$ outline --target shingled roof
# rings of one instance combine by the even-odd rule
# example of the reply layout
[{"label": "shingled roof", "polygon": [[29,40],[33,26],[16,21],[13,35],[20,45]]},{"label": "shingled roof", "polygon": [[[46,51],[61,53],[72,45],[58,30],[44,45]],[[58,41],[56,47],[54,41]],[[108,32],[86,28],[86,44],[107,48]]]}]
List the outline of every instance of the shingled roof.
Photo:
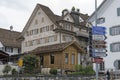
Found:
[{"label": "shingled roof", "polygon": [[[57,15],[52,12],[50,8],[41,4],[37,4],[34,10],[27,23],[22,32],[23,35],[28,28],[30,24],[38,9],[41,8],[46,14],[55,25],[59,27],[59,24],[58,26],[57,21],[59,21],[63,19],[62,16]],[[89,16],[85,14],[80,13],[79,16],[80,14],[81,18],[84,18],[82,19],[86,21]],[[21,37],[21,36],[20,35],[20,37]]]},{"label": "shingled roof", "polygon": [[42,46],[37,48],[31,51],[30,52],[30,53],[34,53],[38,54],[43,53],[52,52],[61,51],[68,47],[68,46],[73,45],[78,48],[75,48],[79,50],[79,51],[84,53],[85,52],[80,46],[77,42],[73,41],[64,43],[59,44],[61,43],[52,45]]},{"label": "shingled roof", "polygon": [[20,32],[12,31],[0,28],[0,42],[5,46],[16,47],[20,47],[21,45],[21,43],[17,41],[16,42],[17,37],[21,34]]}]

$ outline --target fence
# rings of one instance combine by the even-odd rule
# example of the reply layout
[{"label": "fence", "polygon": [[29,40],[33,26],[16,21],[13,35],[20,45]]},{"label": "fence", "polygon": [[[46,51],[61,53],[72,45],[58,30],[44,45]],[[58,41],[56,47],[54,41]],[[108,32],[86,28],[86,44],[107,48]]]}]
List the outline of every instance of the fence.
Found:
[{"label": "fence", "polygon": [[[18,76],[20,77],[14,76],[0,76],[0,80],[95,80],[95,75],[66,75],[62,76],[56,75],[58,76],[43,75],[39,75],[37,76]],[[120,79],[120,74],[114,74],[113,76],[114,80],[119,79]],[[99,75],[99,80],[106,80],[106,76],[104,75]]]}]

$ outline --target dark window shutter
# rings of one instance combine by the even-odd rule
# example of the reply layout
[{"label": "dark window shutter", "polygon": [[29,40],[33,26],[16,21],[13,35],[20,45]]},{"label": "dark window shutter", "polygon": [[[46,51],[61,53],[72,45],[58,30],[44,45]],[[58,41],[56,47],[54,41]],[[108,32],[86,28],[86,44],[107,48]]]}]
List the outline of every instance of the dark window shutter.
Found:
[{"label": "dark window shutter", "polygon": [[120,16],[120,8],[117,8],[117,16]]}]

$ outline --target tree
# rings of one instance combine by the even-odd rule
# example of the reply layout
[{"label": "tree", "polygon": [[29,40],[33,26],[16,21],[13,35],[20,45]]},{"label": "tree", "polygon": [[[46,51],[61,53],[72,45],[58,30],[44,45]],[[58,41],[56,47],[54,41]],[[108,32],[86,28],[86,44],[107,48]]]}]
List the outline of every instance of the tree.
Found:
[{"label": "tree", "polygon": [[8,75],[8,74],[11,70],[11,66],[7,64],[7,66],[6,64],[2,72],[5,74],[3,75]]},{"label": "tree", "polygon": [[27,54],[29,55],[25,55],[23,58],[23,59],[24,72],[30,73],[34,73],[34,72],[37,67],[36,65],[38,65],[38,60],[37,56],[32,54]]}]

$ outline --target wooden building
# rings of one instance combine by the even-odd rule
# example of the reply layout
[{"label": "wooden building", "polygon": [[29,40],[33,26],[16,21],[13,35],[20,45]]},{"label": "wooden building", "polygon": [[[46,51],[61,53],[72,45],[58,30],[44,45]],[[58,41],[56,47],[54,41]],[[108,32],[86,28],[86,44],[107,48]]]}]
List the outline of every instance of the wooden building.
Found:
[{"label": "wooden building", "polygon": [[61,68],[65,70],[69,69],[70,70],[74,70],[75,65],[79,64],[86,65],[89,61],[89,59],[87,55],[87,51],[88,35],[88,29],[86,26],[86,21],[89,15],[80,13],[79,10],[71,9],[73,10],[69,11],[66,9],[62,11],[62,15],[60,16],[55,14],[46,6],[39,4],[37,4],[33,12],[23,30],[21,35],[19,36],[19,40],[23,41],[22,42],[22,52],[23,54],[28,53],[33,53],[39,56],[40,61],[40,65],[42,65],[44,69],[45,68]]}]

